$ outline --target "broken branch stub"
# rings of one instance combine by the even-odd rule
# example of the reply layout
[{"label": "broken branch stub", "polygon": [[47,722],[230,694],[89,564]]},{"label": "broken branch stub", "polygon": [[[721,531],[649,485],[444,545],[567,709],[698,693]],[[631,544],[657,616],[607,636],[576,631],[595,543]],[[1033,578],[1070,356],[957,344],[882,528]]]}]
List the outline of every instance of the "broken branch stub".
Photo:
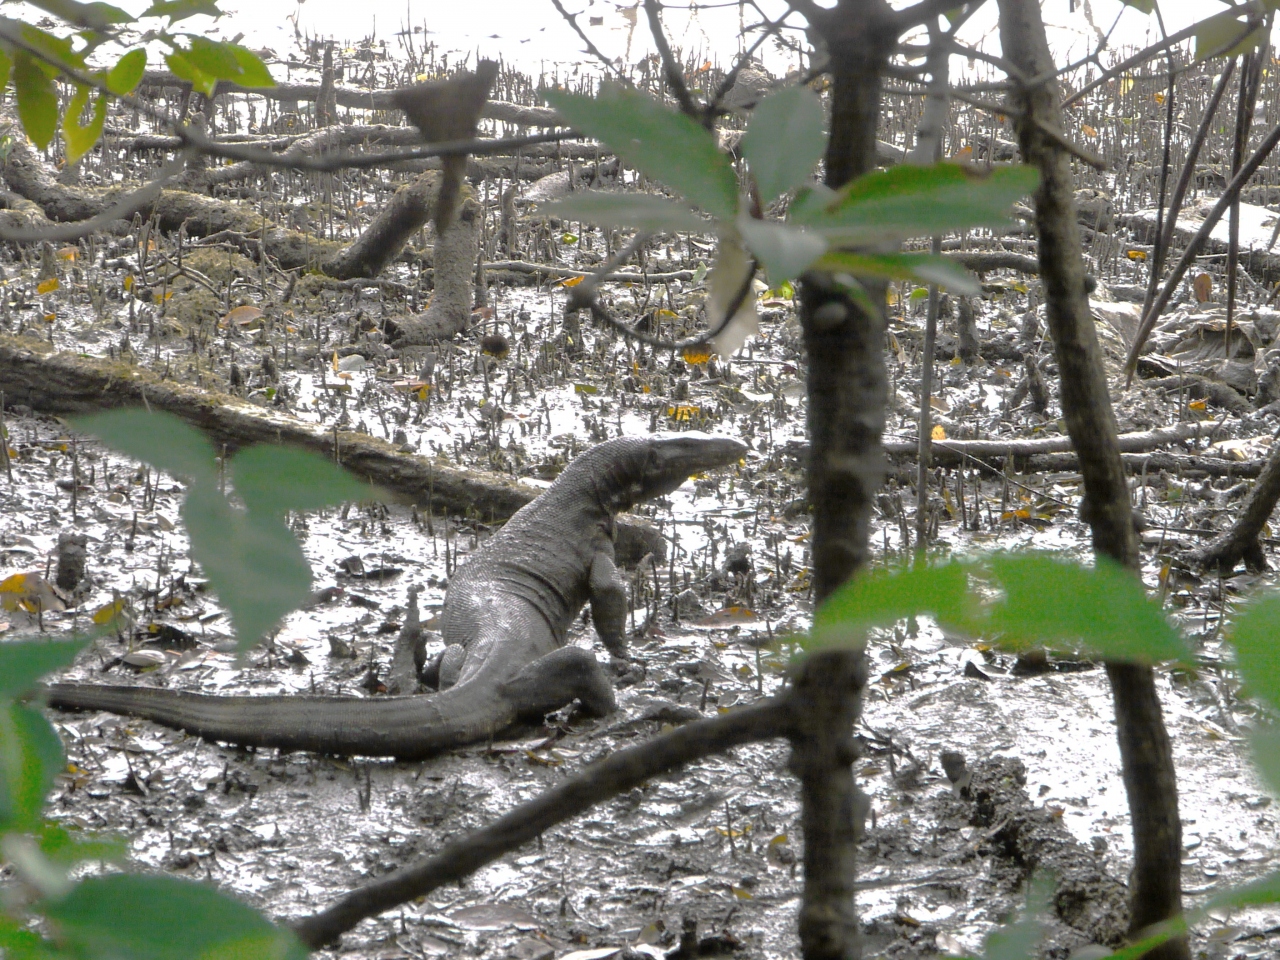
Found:
[{"label": "broken branch stub", "polygon": [[[498,66],[495,61],[479,61],[475,73],[463,72],[448,80],[423,83],[393,91],[392,101],[418,129],[426,143],[443,143],[474,138],[480,115],[497,74]],[[435,211],[436,235],[442,235],[451,222],[456,208],[467,159],[465,153],[444,156],[442,178]]]}]

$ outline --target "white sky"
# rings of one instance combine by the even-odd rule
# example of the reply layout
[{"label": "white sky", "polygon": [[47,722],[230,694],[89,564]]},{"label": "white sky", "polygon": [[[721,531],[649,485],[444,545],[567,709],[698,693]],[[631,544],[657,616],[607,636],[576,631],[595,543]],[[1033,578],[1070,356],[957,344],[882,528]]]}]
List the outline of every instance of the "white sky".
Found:
[{"label": "white sky", "polygon": [[[246,44],[287,51],[296,27],[305,33],[352,42],[373,34],[393,45],[396,33],[406,27],[425,29],[414,38],[420,46],[424,36],[445,50],[477,51],[484,57],[501,57],[535,74],[543,63],[568,65],[586,59],[581,43],[547,0],[302,0],[223,0],[228,15],[209,32],[229,37],[243,30]],[[1097,42],[1086,16],[1088,11],[1097,27],[1105,31],[1121,16],[1112,45],[1143,46],[1160,37],[1156,19],[1113,0],[1076,0],[1074,13],[1069,12],[1070,0],[1043,0],[1056,56],[1077,59]],[[622,56],[633,62],[649,52],[648,32],[643,9],[636,15],[636,4],[601,0],[563,0],[568,10],[582,14],[579,20],[595,43],[610,57]],[[726,61],[738,52],[741,22],[738,4],[691,11],[665,9],[664,20],[675,45]],[[1160,0],[1167,30],[1174,32],[1225,7],[1217,0]],[[995,29],[996,2],[988,0],[961,36],[995,54],[1000,49]],[[786,8],[779,0],[761,0],[760,6],[774,16]],[[789,56],[772,56],[770,69],[787,69]],[[749,7],[743,17],[748,25],[757,18]],[[188,21],[192,26],[209,24],[203,17]],[[590,16],[602,18],[600,25],[588,26]],[[905,6],[909,0],[893,0],[895,6]]]}]

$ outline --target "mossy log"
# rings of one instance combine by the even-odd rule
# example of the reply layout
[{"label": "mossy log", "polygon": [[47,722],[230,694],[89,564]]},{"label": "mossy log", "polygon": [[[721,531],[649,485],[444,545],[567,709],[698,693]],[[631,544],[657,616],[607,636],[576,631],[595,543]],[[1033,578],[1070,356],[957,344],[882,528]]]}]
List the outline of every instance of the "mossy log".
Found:
[{"label": "mossy log", "polygon": [[[421,507],[474,517],[486,523],[504,520],[538,495],[538,489],[495,474],[462,468],[434,459],[402,452],[389,443],[362,433],[324,428],[234,397],[181,384],[129,363],[96,359],[54,350],[44,341],[0,335],[0,388],[8,405],[24,404],[39,412],[64,415],[90,413],[112,408],[147,405],[150,409],[168,411],[207,433],[216,445],[225,445],[230,452],[255,443],[281,443],[305,448],[333,459],[358,476]],[[647,522],[635,517],[619,519],[617,549],[620,562],[636,563],[649,553],[665,559],[665,539]]]}]

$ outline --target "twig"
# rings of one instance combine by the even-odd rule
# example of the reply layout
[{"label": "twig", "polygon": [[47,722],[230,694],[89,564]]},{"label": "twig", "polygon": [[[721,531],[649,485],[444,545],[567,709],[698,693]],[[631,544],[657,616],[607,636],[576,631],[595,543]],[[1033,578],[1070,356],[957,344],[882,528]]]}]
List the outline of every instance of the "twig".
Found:
[{"label": "twig", "polygon": [[785,694],[719,716],[696,721],[639,746],[620,751],[588,767],[581,774],[517,808],[486,827],[445,845],[438,854],[396,871],[346,895],[333,906],[294,925],[294,930],[304,943],[317,949],[365,919],[427,894],[445,884],[459,880],[539,836],[547,830],[590,809],[594,805],[626,791],[651,778],[701,758],[747,743],[787,735],[791,728],[792,702]]},{"label": "twig", "polygon": [[[1064,99],[1062,106],[1064,110],[1082,99],[1094,90],[1118,76],[1150,59],[1167,49],[1194,37],[1200,29],[1200,24],[1196,23],[1180,31],[1124,60],[1103,73],[1094,81],[1088,84],[1080,90]],[[1243,33],[1223,45],[1222,50],[1229,49],[1245,37],[1257,26],[1251,20]],[[1210,56],[1215,55],[1218,51],[1211,51]]]},{"label": "twig", "polygon": [[770,21],[765,17],[764,29],[749,48],[739,56],[734,64],[718,86],[707,105],[706,110],[709,117],[718,114],[720,105],[734,85],[741,70],[764,42],[771,36],[776,35],[786,20],[796,9],[794,5],[789,3],[786,11],[776,20]]},{"label": "twig", "polygon": [[1181,258],[1143,319],[1136,334],[1125,363],[1126,385],[1132,382],[1140,353],[1159,316],[1171,299],[1174,291],[1224,213],[1240,190],[1252,177],[1280,141],[1280,123],[1271,131],[1227,186],[1224,192],[1188,244]]},{"label": "twig", "polygon": [[601,52],[586,34],[577,22],[578,14],[571,14],[565,9],[560,0],[550,0],[557,10],[586,46],[587,52],[601,62],[607,70],[614,72],[620,81],[626,83],[626,78],[622,71]]},{"label": "twig", "polygon": [[715,327],[693,337],[677,341],[668,340],[653,336],[628,325],[615,317],[600,303],[593,286],[583,290],[588,281],[573,288],[565,307],[566,315],[581,309],[587,309],[596,321],[611,327],[629,338],[654,348],[678,352],[706,345],[726,329],[741,308],[750,291],[758,266],[757,262],[752,258],[751,266],[741,286],[730,303],[723,319]]},{"label": "twig", "polygon": [[[1033,117],[1032,122],[1037,129],[1063,150],[1102,173],[1109,169],[1106,161],[1072,142],[1061,132],[1051,128],[1038,118]],[[1008,105],[994,103],[969,96],[957,90],[951,90],[951,96],[978,109],[1004,116],[1019,118],[1023,116],[1022,112]]]},{"label": "twig", "polygon": [[698,109],[685,82],[682,70],[675,59],[661,24],[659,0],[644,0],[644,5],[653,39],[663,65],[665,78],[682,112],[707,127],[710,121],[710,113],[705,114]]}]

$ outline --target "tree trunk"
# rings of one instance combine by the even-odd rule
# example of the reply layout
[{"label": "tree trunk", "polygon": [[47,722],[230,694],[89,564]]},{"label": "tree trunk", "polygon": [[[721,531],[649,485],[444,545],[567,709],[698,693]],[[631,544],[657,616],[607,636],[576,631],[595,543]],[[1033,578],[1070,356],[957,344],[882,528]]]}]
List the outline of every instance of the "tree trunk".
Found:
[{"label": "tree trunk", "polygon": [[465,330],[469,322],[474,298],[474,270],[478,252],[482,211],[477,203],[469,199],[463,203],[456,218],[434,246],[434,292],[427,310],[418,318],[399,322],[400,336],[394,343],[398,347],[426,343],[453,336]]},{"label": "tree trunk", "polygon": [[[820,603],[867,562],[873,498],[884,479],[885,462],[881,444],[887,398],[887,378],[884,363],[885,320],[882,309],[868,315],[826,275],[809,274],[802,280],[800,313],[808,358],[809,489],[814,512],[811,546],[815,600]],[[796,681],[799,733],[792,738],[791,768],[800,779],[803,808],[805,887],[798,925],[805,960],[845,960],[861,955],[854,899],[856,841],[868,803],[852,779],[852,725],[858,714],[865,671],[862,651],[829,651],[807,658]],[[880,109],[880,75],[898,38],[885,0],[842,0],[813,25],[827,43],[832,87],[831,131],[825,159],[827,185],[837,188],[876,166],[876,127]],[[884,304],[884,285],[866,284],[870,301]]]},{"label": "tree trunk", "polygon": [[[1047,316],[1060,372],[1063,417],[1078,455],[1085,488],[1083,514],[1091,526],[1094,550],[1136,570],[1140,561],[1128,489],[1096,331],[1088,305],[1084,267],[1074,206],[1074,186],[1070,157],[1047,131],[1063,131],[1058,83],[1052,81],[1016,91],[1013,97],[1023,157],[1040,169],[1041,183],[1035,198],[1041,275],[1045,288]],[[1109,662],[1107,671],[1114,695],[1122,766],[1134,834],[1135,861],[1131,890],[1131,935],[1181,912],[1181,836],[1175,770],[1151,666]],[[1037,0],[999,0],[1001,44],[1006,55],[1025,77],[1053,76],[1054,69]],[[1162,960],[1190,960],[1185,937],[1168,942],[1147,955]]]}]

